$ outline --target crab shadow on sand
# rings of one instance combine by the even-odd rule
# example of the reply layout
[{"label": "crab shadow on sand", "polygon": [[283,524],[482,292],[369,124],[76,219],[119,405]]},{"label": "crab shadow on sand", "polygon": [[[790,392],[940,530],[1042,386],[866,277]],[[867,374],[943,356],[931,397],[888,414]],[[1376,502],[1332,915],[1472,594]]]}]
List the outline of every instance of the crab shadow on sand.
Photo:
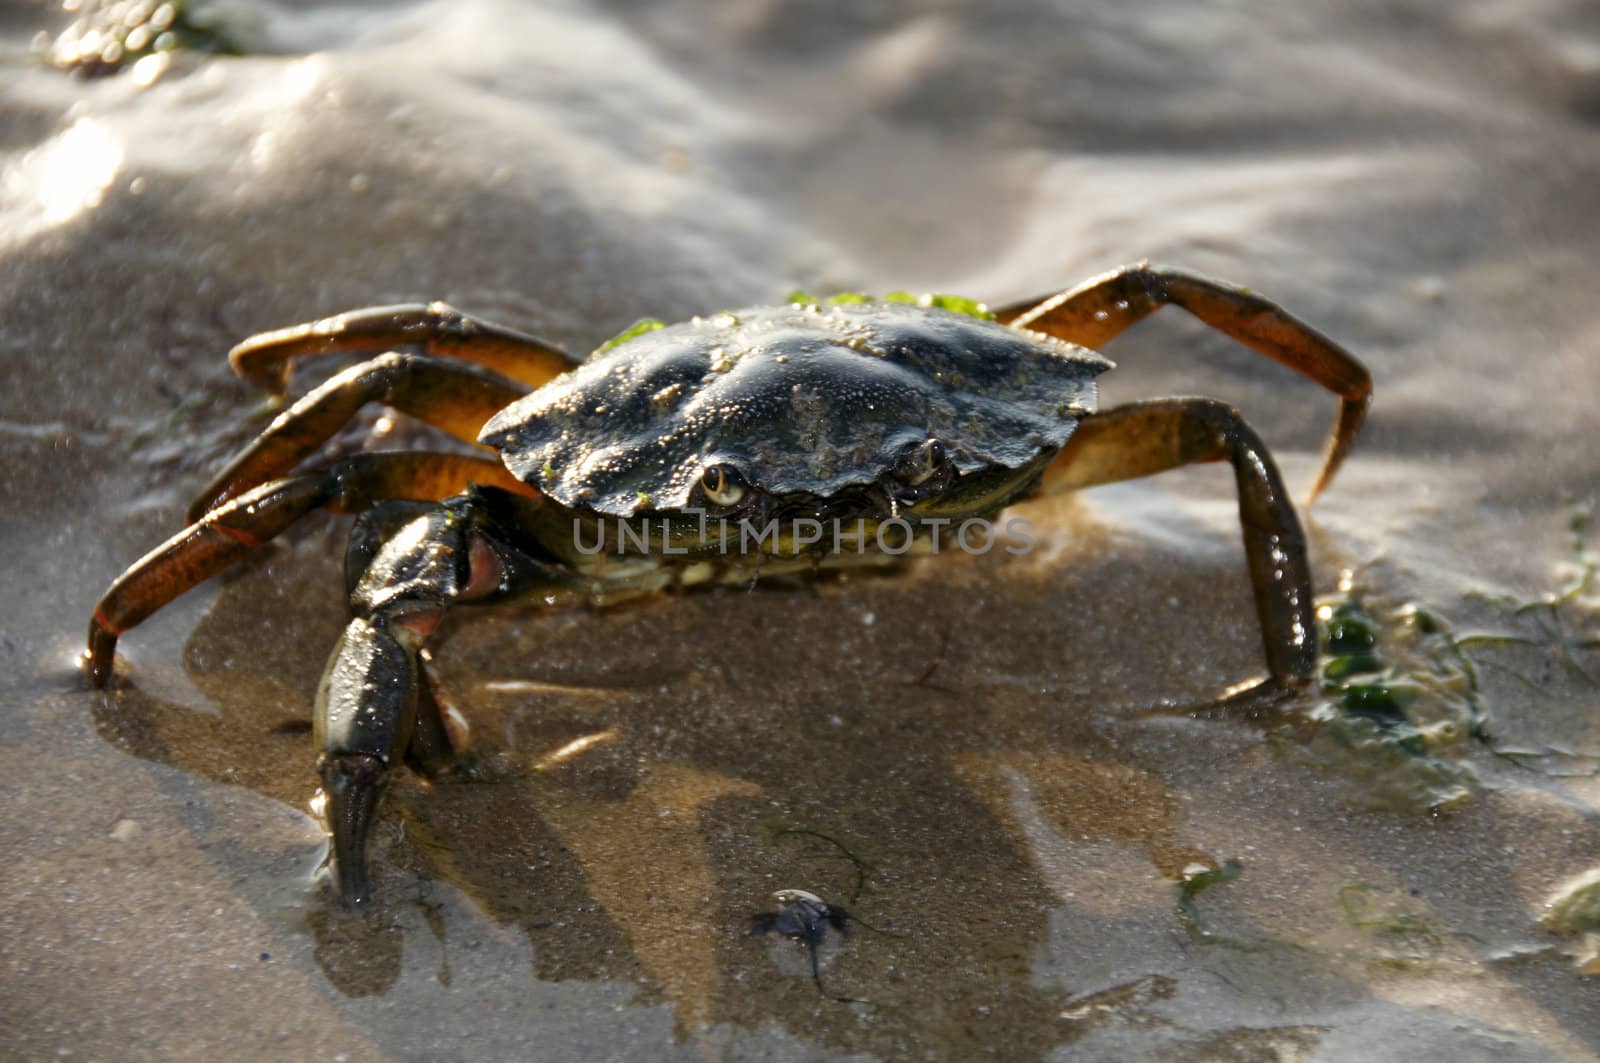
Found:
[{"label": "crab shadow on sand", "polygon": [[[1190,801],[1209,781],[1257,774],[1264,758],[1259,733],[1241,725],[1136,718],[1157,705],[1199,700],[1259,667],[1259,642],[1238,543],[1176,516],[1172,539],[1132,536],[1081,503],[1063,500],[1018,509],[1038,526],[1033,554],[928,559],[896,574],[670,596],[609,610],[458,609],[434,641],[444,685],[473,724],[473,770],[426,783],[402,773],[373,847],[375,910],[353,914],[308,884],[306,919],[322,973],[345,995],[382,995],[401,970],[401,912],[421,909],[442,944],[451,934],[437,884],[453,886],[499,926],[518,926],[531,943],[538,980],[620,981],[673,1008],[680,1032],[775,1023],[843,1050],[890,1053],[915,1044],[962,1056],[1004,1042],[1013,1058],[1034,1058],[1108,1024],[1163,1029],[1187,1045],[1233,1046],[1317,1037],[1313,1027],[1216,1028],[1171,998],[1231,992],[1279,997],[1281,981],[1330,997],[1365,999],[1361,982],[1293,948],[1240,967],[1195,942],[1174,908],[1184,868],[1226,860],[1237,831],[1194,822]],[[337,521],[321,520],[232,574],[186,644],[183,668],[213,714],[144,693],[135,675],[96,703],[99,733],[132,754],[303,808],[315,785],[308,713],[325,655],[343,622]],[[778,888],[804,888],[848,907],[873,928],[830,946],[822,971],[829,991],[869,1003],[842,1003],[818,994],[797,944],[749,936],[751,918]],[[1339,800],[1312,772],[1268,771],[1242,830],[1281,841],[1291,818],[1332,814]],[[1282,937],[1243,907],[1231,912],[1233,937]]]}]

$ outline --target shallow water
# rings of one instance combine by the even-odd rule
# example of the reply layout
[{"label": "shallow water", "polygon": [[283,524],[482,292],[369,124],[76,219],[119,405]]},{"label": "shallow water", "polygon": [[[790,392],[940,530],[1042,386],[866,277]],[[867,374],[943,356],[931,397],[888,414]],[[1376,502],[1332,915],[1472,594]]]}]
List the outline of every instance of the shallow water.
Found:
[{"label": "shallow water", "polygon": [[[233,15],[248,57],[182,57],[157,81],[68,78],[31,58],[28,41],[56,16],[38,5],[0,12],[1,475],[5,486],[0,761],[8,781],[0,879],[5,1055],[659,1058],[1406,1058],[1594,1058],[1593,943],[1539,924],[1549,898],[1599,862],[1600,599],[1592,588],[1546,610],[1516,607],[1573,583],[1600,533],[1568,531],[1597,494],[1593,434],[1600,320],[1591,280],[1600,228],[1600,18],[1583,2],[1350,3],[1318,15],[1243,1],[1085,11],[1073,4],[878,4],[472,3],[266,7]],[[228,373],[221,353],[249,332],[362,305],[437,297],[583,350],[647,313],[668,319],[806,290],[929,288],[1011,301],[1141,257],[1197,268],[1267,293],[1361,354],[1378,382],[1368,433],[1308,522],[1320,588],[1341,577],[1375,617],[1421,601],[1462,635],[1515,635],[1523,642],[1464,641],[1475,684],[1423,654],[1408,666],[1485,716],[1484,736],[1434,740],[1437,762],[1353,755],[1337,732],[1148,716],[1147,709],[1198,702],[1260,667],[1228,476],[1202,468],[1023,508],[1041,542],[1029,557],[942,558],[891,576],[670,598],[606,612],[483,611],[453,618],[438,641],[444,679],[475,725],[477,780],[397,784],[375,850],[379,911],[353,918],[320,892],[308,704],[342,618],[339,521],[320,517],[127,636],[111,693],[85,692],[72,667],[91,605],[108,580],[175,527],[190,494],[260,422],[262,399]],[[1236,401],[1297,483],[1308,483],[1333,404],[1315,388],[1173,312],[1114,342],[1105,402],[1192,392]],[[745,933],[775,888],[804,888],[850,908],[865,925],[821,952],[822,994],[799,945]],[[1472,780],[1467,797],[1430,812],[1406,772],[1444,767]],[[1184,897],[1184,868],[1233,860],[1240,875]],[[612,737],[559,764],[549,754],[599,732]]]}]

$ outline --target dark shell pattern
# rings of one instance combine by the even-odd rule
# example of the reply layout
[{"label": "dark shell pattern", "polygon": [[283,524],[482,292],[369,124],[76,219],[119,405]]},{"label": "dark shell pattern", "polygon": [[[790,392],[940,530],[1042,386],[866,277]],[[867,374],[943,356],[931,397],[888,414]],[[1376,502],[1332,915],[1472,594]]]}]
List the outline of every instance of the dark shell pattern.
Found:
[{"label": "dark shell pattern", "polygon": [[498,449],[511,472],[562,505],[614,516],[685,509],[702,470],[725,462],[769,495],[827,498],[879,481],[907,451],[932,438],[942,442],[955,468],[965,475],[993,465],[1014,469],[1065,443],[1080,418],[1095,409],[1095,377],[1112,364],[1088,349],[964,314],[889,301],[835,305],[790,305],[742,309],[695,319],[631,338],[505,408],[485,425],[479,441]]}]

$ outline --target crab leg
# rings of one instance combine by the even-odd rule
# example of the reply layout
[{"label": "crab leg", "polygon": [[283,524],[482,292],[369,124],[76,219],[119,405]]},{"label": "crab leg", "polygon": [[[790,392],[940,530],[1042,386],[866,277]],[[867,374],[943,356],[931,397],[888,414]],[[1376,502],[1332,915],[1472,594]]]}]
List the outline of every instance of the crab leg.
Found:
[{"label": "crab leg", "polygon": [[228,359],[237,374],[279,394],[286,388],[293,358],[339,352],[377,351],[399,346],[416,345],[428,353],[463,359],[487,367],[528,385],[538,386],[578,364],[574,356],[536,337],[465,314],[442,302],[363,308],[312,322],[254,335],[233,348]]},{"label": "crab leg", "polygon": [[382,402],[472,443],[484,423],[499,410],[528,392],[529,388],[482,367],[416,354],[390,352],[343,371],[297,401],[226,465],[192,502],[185,517],[192,523],[200,520],[207,511],[259,485],[287,474],[337,432],[361,407],[370,402]]},{"label": "crab leg", "polygon": [[[431,777],[449,766],[455,756],[457,743],[451,737],[452,728],[445,723],[445,715],[457,716],[439,691],[439,684],[427,651],[418,651],[419,672],[423,681],[419,684],[416,727],[406,750],[407,764],[420,773]],[[345,566],[347,595],[354,596],[378,554],[405,526],[437,509],[438,503],[406,500],[389,500],[377,504],[357,516],[347,543]]]},{"label": "crab leg", "polygon": [[373,551],[353,536],[349,570],[366,558],[366,568],[350,589],[352,618],[332,652],[315,701],[314,724],[327,816],[333,840],[333,869],[338,892],[347,903],[364,904],[370,896],[366,859],[367,842],[396,759],[400,755],[429,775],[447,765],[453,757],[454,747],[434,693],[422,646],[446,606],[457,600],[486,596],[499,590],[504,572],[496,550],[474,525],[469,497],[417,510],[363,515],[362,525],[387,524],[376,533],[385,537]]},{"label": "crab leg", "polygon": [[314,719],[328,823],[332,832],[335,882],[344,901],[363,904],[370,896],[366,856],[368,838],[398,753],[420,773],[435,774],[453,760],[461,724],[441,703],[424,644],[449,606],[564,583],[562,572],[514,547],[504,525],[518,500],[492,489],[476,489],[439,504],[416,506],[394,501],[373,508],[359,517],[346,562],[352,618],[331,655],[317,696]]},{"label": "crab leg", "polygon": [[1317,648],[1310,571],[1302,529],[1277,469],[1258,436],[1230,406],[1205,398],[1155,400],[1112,408],[1085,418],[1040,481],[1046,491],[1068,490],[1147,476],[1192,463],[1227,460],[1234,466],[1244,544],[1268,666],[1273,679],[1288,687],[1304,687],[1315,675]]},{"label": "crab leg", "polygon": [[1327,487],[1353,445],[1366,416],[1372,389],[1370,375],[1358,360],[1322,334],[1270,302],[1246,290],[1188,272],[1141,263],[1112,271],[1052,297],[1012,304],[994,311],[998,320],[1012,326],[1041,332],[1095,349],[1164,305],[1175,305],[1245,345],[1314,380],[1341,398],[1340,410],[1324,453],[1321,469],[1308,495],[1309,504]]},{"label": "crab leg", "polygon": [[484,458],[421,452],[368,454],[335,462],[322,469],[265,484],[213,510],[136,562],[107,589],[97,604],[89,627],[85,669],[91,684],[102,687],[109,678],[117,637],[175,598],[274,537],[299,518],[318,508],[353,513],[389,497],[432,501],[462,492],[469,483],[496,485],[525,494],[529,490],[513,478],[499,462]]}]

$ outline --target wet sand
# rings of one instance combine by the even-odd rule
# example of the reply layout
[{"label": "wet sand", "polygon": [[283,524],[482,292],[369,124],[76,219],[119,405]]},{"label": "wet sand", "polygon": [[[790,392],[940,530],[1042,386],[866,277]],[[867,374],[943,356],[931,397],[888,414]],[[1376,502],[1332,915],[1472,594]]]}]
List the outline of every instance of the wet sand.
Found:
[{"label": "wet sand", "polygon": [[[1578,585],[1600,531],[1580,524],[1600,481],[1593,440],[1600,316],[1592,279],[1600,222],[1600,18],[1580,1],[1351,4],[1318,16],[1250,2],[1073,13],[1051,5],[598,5],[472,3],[284,8],[236,26],[251,55],[182,58],[155,83],[65,77],[29,56],[29,39],[55,15],[31,5],[0,13],[0,473],[5,486],[0,758],[8,798],[0,826],[1,1053],[9,1057],[618,1058],[1593,1059],[1600,1051],[1593,938],[1539,921],[1562,886],[1600,865],[1600,590]],[[1378,394],[1367,434],[1307,521],[1319,590],[1334,593],[1343,575],[1436,724],[1400,747],[1304,698],[1294,724],[1202,721],[1148,711],[1200,702],[1261,668],[1230,476],[1207,467],[1022,507],[1040,544],[1029,556],[939,557],[892,575],[669,597],[609,611],[463,610],[439,633],[439,667],[474,728],[476,777],[396,784],[374,850],[380,903],[370,917],[342,912],[320,885],[308,706],[341,623],[342,520],[319,516],[125,637],[110,692],[84,690],[73,666],[92,603],[111,577],[177,526],[189,497],[262,421],[264,399],[229,374],[222,354],[248,333],[358,306],[438,297],[582,351],[645,315],[671,319],[808,290],[926,288],[1009,302],[1143,257],[1231,279],[1278,300],[1368,361]],[[1113,343],[1103,402],[1199,393],[1237,402],[1296,484],[1309,483],[1334,403],[1306,382],[1169,310]],[[778,888],[804,888],[850,908],[862,925],[821,952],[822,994],[800,945],[746,932]],[[409,425],[374,439],[372,416],[338,445],[379,448],[417,437]],[[1185,893],[1180,878],[1237,860],[1238,877]],[[1446,627],[1429,642],[1398,611],[1415,602]],[[597,733],[609,738],[557,763],[550,754]]]}]

